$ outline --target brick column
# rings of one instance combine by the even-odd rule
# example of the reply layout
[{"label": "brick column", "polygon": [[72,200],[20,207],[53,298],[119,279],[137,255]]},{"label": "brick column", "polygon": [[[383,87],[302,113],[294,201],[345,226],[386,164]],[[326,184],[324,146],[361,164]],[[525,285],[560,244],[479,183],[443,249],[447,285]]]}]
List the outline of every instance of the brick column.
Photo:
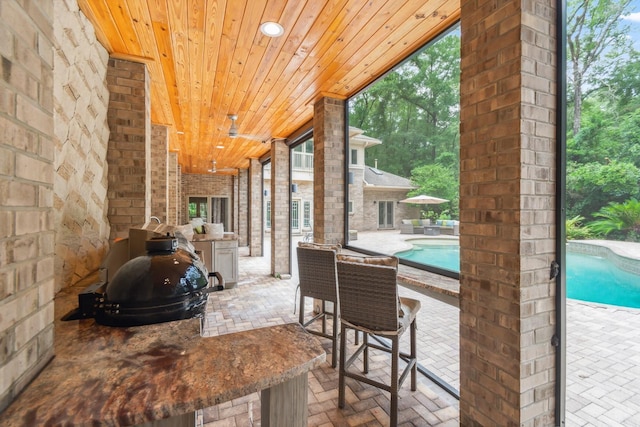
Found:
[{"label": "brick column", "polygon": [[[54,158],[56,146],[54,140],[53,65],[54,61],[53,2],[48,0],[35,4],[11,0],[1,0],[0,5],[0,379],[0,413],[37,374],[53,356],[54,314],[54,247],[55,241],[54,204],[54,185],[55,179]],[[36,9],[38,13],[31,18],[30,9]]]},{"label": "brick column", "polygon": [[180,177],[177,152],[170,152],[168,158],[168,192],[167,215],[166,223],[169,224],[175,225],[179,224],[178,218],[180,195],[179,187]]},{"label": "brick column", "polygon": [[250,217],[249,216],[249,207],[250,203],[249,196],[249,171],[245,169],[240,169],[238,174],[237,181],[238,192],[237,193],[238,218],[236,231],[238,236],[238,242],[239,246],[246,246],[248,243],[248,234]]},{"label": "brick column", "polygon": [[158,125],[151,125],[151,207],[150,209],[151,215],[158,217],[162,223],[167,223],[169,189],[168,182],[168,130],[166,126]]},{"label": "brick column", "polygon": [[151,214],[151,206],[150,133],[150,103],[149,80],[145,64],[110,58],[108,64],[107,81],[110,94],[108,116],[108,122],[111,131],[107,153],[107,159],[109,167],[108,188],[107,194],[109,201],[108,219],[111,225],[111,240],[120,237],[128,237],[128,231],[131,226],[143,224]]},{"label": "brick column", "polygon": [[344,244],[344,208],[345,195],[344,190],[345,176],[344,172],[345,152],[345,138],[344,101],[330,98],[322,98],[315,103],[313,124],[314,132],[314,192],[314,241],[320,243],[337,243]]},{"label": "brick column", "polygon": [[554,327],[554,282],[549,280],[549,267],[554,258],[555,172],[555,11],[556,1],[536,0],[531,2],[509,1],[483,6],[474,1],[462,2],[461,25],[461,127],[460,248],[461,252],[460,307],[460,425],[516,425],[523,426],[554,425],[554,348],[551,343]]},{"label": "brick column", "polygon": [[248,197],[249,201],[248,208],[248,244],[251,256],[259,257],[263,255],[263,212],[262,203],[263,205],[262,185],[263,177],[262,166],[258,159],[252,158],[250,164],[248,175]]},{"label": "brick column", "polygon": [[271,147],[271,235],[271,273],[275,276],[290,275],[291,271],[290,264],[290,202],[291,198],[290,179],[290,151],[285,141],[273,141]]}]

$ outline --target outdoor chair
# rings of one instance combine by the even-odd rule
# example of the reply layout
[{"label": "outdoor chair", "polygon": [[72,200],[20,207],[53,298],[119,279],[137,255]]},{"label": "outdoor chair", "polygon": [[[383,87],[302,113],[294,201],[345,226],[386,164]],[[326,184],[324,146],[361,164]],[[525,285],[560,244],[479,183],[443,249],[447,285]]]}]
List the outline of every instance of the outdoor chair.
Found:
[{"label": "outdoor chair", "polygon": [[[360,257],[345,255],[338,255],[337,267],[339,286],[340,316],[341,327],[338,408],[345,408],[345,376],[385,390],[391,394],[390,417],[390,426],[397,426],[398,413],[398,391],[408,374],[411,373],[411,390],[415,391],[417,386],[416,329],[416,315],[420,308],[420,301],[399,297],[396,279],[398,261],[397,257]],[[391,354],[391,379],[389,384],[374,380],[366,376],[369,368],[369,348],[374,348]],[[357,347],[352,355],[347,358],[346,328],[351,328],[363,332],[362,344]],[[400,339],[406,330],[410,330],[410,353],[400,352]],[[363,354],[363,369],[362,374],[349,369],[360,354]],[[391,347],[369,341],[369,334],[391,340]],[[399,372],[399,360],[401,356],[407,363],[401,374]]]},{"label": "outdoor chair", "polygon": [[[336,253],[340,249],[340,245],[331,245],[299,242],[297,249],[297,260],[299,276],[300,302],[299,323],[310,333],[332,340],[332,367],[336,368],[337,362],[338,326],[339,322],[338,285],[336,267]],[[308,320],[305,320],[305,313],[304,309],[306,296],[321,301],[321,309]],[[322,320],[321,332],[308,327],[317,320]],[[333,320],[332,333],[327,333],[327,316],[331,316]],[[326,302],[332,303],[331,311],[327,311]]]}]

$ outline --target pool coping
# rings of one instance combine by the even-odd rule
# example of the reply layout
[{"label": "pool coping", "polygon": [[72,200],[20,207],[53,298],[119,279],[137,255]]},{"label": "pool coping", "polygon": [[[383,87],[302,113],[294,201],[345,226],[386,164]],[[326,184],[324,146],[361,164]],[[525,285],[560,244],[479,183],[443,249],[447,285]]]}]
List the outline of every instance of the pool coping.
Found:
[{"label": "pool coping", "polygon": [[567,251],[569,252],[602,257],[606,259],[622,270],[633,274],[640,275],[640,244],[636,243],[600,240],[578,241],[573,240],[567,242]]}]

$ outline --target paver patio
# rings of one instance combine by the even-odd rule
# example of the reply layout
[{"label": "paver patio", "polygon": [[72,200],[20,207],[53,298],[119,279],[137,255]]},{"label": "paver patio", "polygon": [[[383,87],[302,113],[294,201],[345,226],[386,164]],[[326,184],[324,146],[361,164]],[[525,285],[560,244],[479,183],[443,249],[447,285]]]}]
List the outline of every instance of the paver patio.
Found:
[{"label": "paver patio", "polygon": [[[640,310],[567,300],[567,426],[640,426]],[[221,334],[273,324],[298,321],[294,313],[297,279],[294,267],[292,279],[280,280],[269,276],[269,258],[240,256],[241,279],[237,288],[212,294],[208,307],[207,330],[209,334]],[[348,380],[348,405],[343,411],[337,408],[337,373],[328,362],[310,374],[309,407],[309,426],[375,426],[388,424],[389,401],[387,393]],[[418,321],[419,362],[457,389],[459,385],[458,309],[401,287],[401,294],[421,299],[422,307]],[[411,393],[407,383],[402,387],[400,404],[401,426],[441,426],[458,425],[458,401],[426,378],[421,376],[418,391]],[[255,394],[208,409],[205,413],[205,426],[260,426],[259,395]],[[374,375],[385,376],[387,360],[384,356],[375,360],[380,368]],[[329,340],[320,339],[329,354],[331,350]],[[389,243],[389,235],[379,236]],[[360,233],[360,244],[366,236]],[[403,246],[399,240],[395,245]]]}]

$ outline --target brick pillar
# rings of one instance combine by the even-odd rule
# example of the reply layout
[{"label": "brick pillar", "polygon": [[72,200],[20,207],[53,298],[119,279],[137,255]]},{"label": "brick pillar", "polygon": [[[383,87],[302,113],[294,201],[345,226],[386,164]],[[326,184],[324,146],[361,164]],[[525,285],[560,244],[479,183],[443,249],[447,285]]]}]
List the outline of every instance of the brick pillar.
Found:
[{"label": "brick pillar", "polygon": [[248,242],[248,237],[249,223],[250,219],[248,214],[250,202],[249,197],[249,171],[245,169],[240,169],[238,174],[237,181],[238,190],[237,195],[238,217],[238,222],[236,230],[238,237],[238,242],[239,246],[247,246]]},{"label": "brick pillar", "polygon": [[263,210],[262,206],[263,202],[262,193],[263,169],[261,164],[258,159],[251,158],[248,176],[248,196],[249,202],[247,214],[249,222],[248,225],[248,244],[250,252],[250,256],[259,257],[263,255]]},{"label": "brick pillar", "polygon": [[176,225],[178,224],[178,216],[180,195],[179,188],[179,175],[178,156],[177,152],[170,152],[168,158],[168,193],[167,214],[167,218],[166,220],[167,224]]},{"label": "brick pillar", "polygon": [[0,0],[0,379],[0,413],[37,374],[53,356],[54,314],[54,250],[55,238],[54,207],[54,145],[53,61],[53,1],[47,0],[35,4],[11,0]]},{"label": "brick pillar", "polygon": [[345,176],[344,172],[345,152],[345,138],[344,101],[330,98],[323,98],[315,103],[313,124],[314,134],[314,176],[321,179],[314,179],[314,241],[320,243],[337,243],[344,244],[344,207],[345,196],[344,189]]},{"label": "brick pillar", "polygon": [[150,159],[150,103],[149,80],[145,64],[110,58],[108,64],[107,81],[110,94],[108,116],[108,122],[111,131],[107,153],[107,159],[109,167],[108,187],[109,211],[108,216],[111,227],[110,240],[120,237],[128,237],[128,231],[131,226],[143,224],[151,214],[150,204],[151,194],[150,184],[151,180]]},{"label": "brick pillar", "polygon": [[549,268],[554,257],[555,175],[555,37],[555,0],[534,0],[533,2],[505,1],[491,7],[481,7],[474,1],[462,2],[461,25],[461,136],[460,239],[461,261],[460,298],[460,425],[534,426],[554,424],[554,350],[551,340],[554,330],[554,282],[549,280]]},{"label": "brick pillar", "polygon": [[290,201],[291,197],[290,182],[290,155],[289,148],[284,140],[272,141],[271,150],[271,259],[271,273],[275,276],[290,275],[291,271],[290,264]]},{"label": "brick pillar", "polygon": [[151,207],[150,209],[151,215],[158,217],[162,223],[167,223],[169,190],[168,179],[168,130],[166,126],[158,125],[151,125]]}]

